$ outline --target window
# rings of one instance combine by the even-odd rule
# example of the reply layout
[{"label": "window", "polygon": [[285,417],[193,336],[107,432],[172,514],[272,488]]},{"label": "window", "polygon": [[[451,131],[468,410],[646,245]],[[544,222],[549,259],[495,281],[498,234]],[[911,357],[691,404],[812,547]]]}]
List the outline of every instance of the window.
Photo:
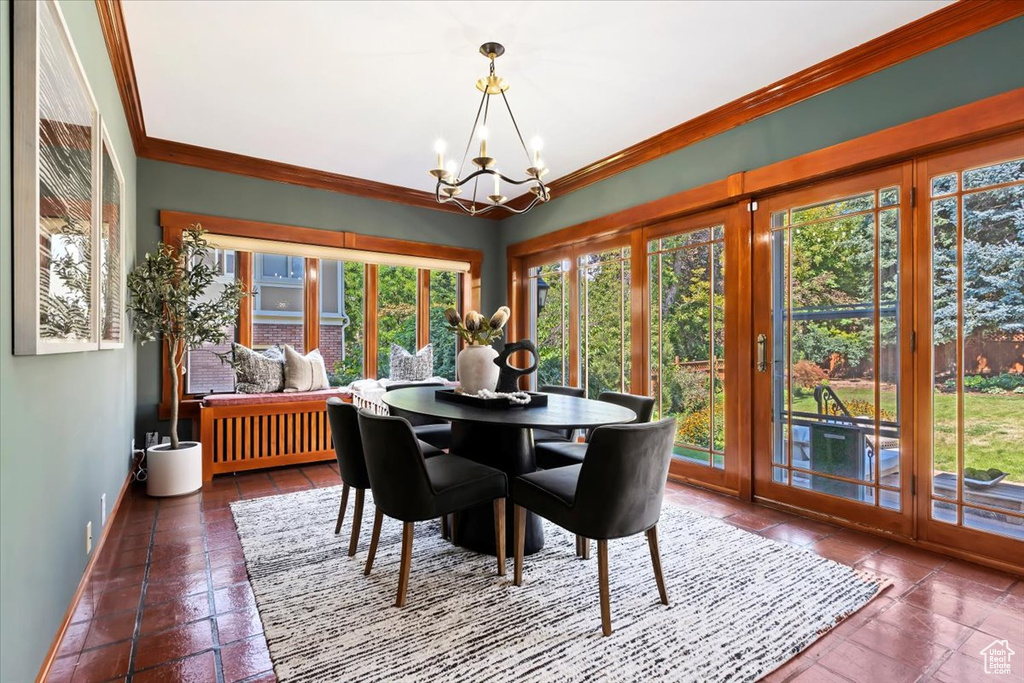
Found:
[{"label": "window", "polygon": [[304,309],[304,260],[298,257],[275,254],[255,253],[253,286],[255,290],[254,301],[252,345],[254,349],[264,349],[277,344],[288,344],[300,352],[304,351],[303,313]]},{"label": "window", "polygon": [[388,377],[390,373],[390,359],[391,345],[394,343],[411,352],[416,352],[417,332],[417,299],[418,284],[417,269],[409,266],[396,266],[382,265],[377,267],[377,318],[378,324],[377,373],[378,377]]},{"label": "window", "polygon": [[330,381],[333,386],[343,386],[364,376],[364,293],[365,266],[361,263],[321,259],[319,268],[320,282],[320,310],[319,349],[324,358]]},{"label": "window", "polygon": [[655,414],[656,419],[673,416],[677,419],[675,457],[720,469],[724,468],[725,431],[724,266],[724,224],[652,240],[648,244],[649,263],[651,395],[656,399]]},{"label": "window", "polygon": [[630,390],[631,337],[630,326],[630,247],[622,247],[579,257],[579,299],[580,313],[579,342],[582,385],[588,397],[596,399],[604,391],[626,392]]},{"label": "window", "polygon": [[533,380],[536,385],[570,385],[569,370],[569,261],[559,261],[528,269],[528,308],[530,335],[538,350],[538,369]]},{"label": "window", "polygon": [[[231,353],[231,345],[237,338],[236,325],[226,329],[225,341],[219,345],[207,344],[198,349],[189,352],[186,362],[186,393],[199,394],[231,392],[234,388],[234,374],[230,365],[222,359]],[[235,279],[234,265],[235,259],[235,251],[214,249],[210,251],[206,261],[211,265],[216,264],[218,273],[215,283],[209,296],[210,300],[216,299],[227,283]]]},{"label": "window", "polygon": [[433,375],[451,380],[455,380],[455,366],[458,349],[458,337],[450,331],[443,313],[449,308],[460,309],[459,274],[453,271],[431,270],[429,274],[429,339],[433,349]]}]

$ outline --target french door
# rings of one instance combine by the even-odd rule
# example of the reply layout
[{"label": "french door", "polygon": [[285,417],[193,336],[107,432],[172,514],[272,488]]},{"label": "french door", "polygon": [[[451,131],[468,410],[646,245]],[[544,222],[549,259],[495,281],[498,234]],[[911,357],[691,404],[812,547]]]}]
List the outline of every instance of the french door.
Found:
[{"label": "french door", "polygon": [[921,199],[917,208],[917,287],[919,352],[917,356],[920,466],[918,512],[921,539],[1024,564],[1024,238],[1024,136],[1018,135],[998,141],[925,159],[918,163],[917,174]]},{"label": "french door", "polygon": [[913,272],[911,217],[912,164],[905,164],[784,194],[762,201],[754,214],[753,313],[755,342],[754,403],[754,494],[760,497],[906,535],[913,535],[912,475],[913,471],[913,368],[911,363]]}]

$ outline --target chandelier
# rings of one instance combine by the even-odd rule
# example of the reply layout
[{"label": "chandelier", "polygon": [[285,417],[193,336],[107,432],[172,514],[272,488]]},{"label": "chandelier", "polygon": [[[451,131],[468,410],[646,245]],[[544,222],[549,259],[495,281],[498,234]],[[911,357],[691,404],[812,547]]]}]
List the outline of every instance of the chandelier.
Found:
[{"label": "chandelier", "polygon": [[[442,204],[454,204],[470,215],[480,215],[500,208],[511,213],[525,213],[538,204],[550,200],[550,193],[542,179],[548,171],[540,157],[541,143],[538,137],[531,140],[532,154],[528,150],[505,94],[510,85],[495,73],[495,60],[506,51],[501,44],[489,42],[480,46],[480,51],[490,62],[489,75],[476,81],[476,88],[483,93],[461,162],[453,160],[445,161],[446,145],[442,139],[436,142],[437,165],[428,172],[436,178],[435,199]],[[526,178],[515,179],[504,174],[497,168],[497,159],[488,154],[488,121],[490,98],[497,95],[501,97],[517,135],[527,162]],[[525,208],[517,209],[506,204],[508,198],[501,193],[501,181],[514,185],[529,185],[528,190],[533,196]],[[460,198],[464,187],[472,182],[472,197],[469,202]],[[486,196],[490,203],[477,203],[478,191],[494,190]],[[478,150],[478,156],[468,159],[472,149]],[[478,140],[478,147],[474,148],[474,140]],[[472,165],[467,169],[467,159]]]}]

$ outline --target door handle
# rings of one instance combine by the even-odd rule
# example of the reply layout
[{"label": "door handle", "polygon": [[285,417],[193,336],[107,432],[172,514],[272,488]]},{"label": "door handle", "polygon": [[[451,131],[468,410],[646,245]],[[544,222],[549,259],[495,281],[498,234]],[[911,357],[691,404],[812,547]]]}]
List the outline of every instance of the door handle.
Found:
[{"label": "door handle", "polygon": [[767,339],[765,334],[762,333],[757,336],[756,345],[757,343],[757,370],[764,373],[767,369],[767,362],[766,353]]}]

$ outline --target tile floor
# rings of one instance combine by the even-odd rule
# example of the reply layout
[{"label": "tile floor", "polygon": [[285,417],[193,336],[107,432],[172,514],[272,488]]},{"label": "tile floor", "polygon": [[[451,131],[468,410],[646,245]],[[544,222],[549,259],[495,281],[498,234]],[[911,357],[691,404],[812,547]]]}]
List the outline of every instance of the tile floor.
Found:
[{"label": "tile floor", "polygon": [[[81,682],[119,680],[140,682],[163,681],[274,681],[272,667],[228,504],[235,500],[341,484],[335,465],[323,464],[217,478],[199,494],[171,500],[150,499],[140,490],[132,490],[122,505],[94,573],[60,648],[48,680]],[[686,486],[669,485],[668,501],[783,542],[803,547],[829,558],[891,577],[895,585],[765,680],[776,682],[869,681],[873,683],[928,681],[955,683],[992,680],[984,673],[980,652],[991,640],[1008,638],[1017,651],[1012,675],[998,680],[1024,681],[1024,580],[949,558]]]}]

